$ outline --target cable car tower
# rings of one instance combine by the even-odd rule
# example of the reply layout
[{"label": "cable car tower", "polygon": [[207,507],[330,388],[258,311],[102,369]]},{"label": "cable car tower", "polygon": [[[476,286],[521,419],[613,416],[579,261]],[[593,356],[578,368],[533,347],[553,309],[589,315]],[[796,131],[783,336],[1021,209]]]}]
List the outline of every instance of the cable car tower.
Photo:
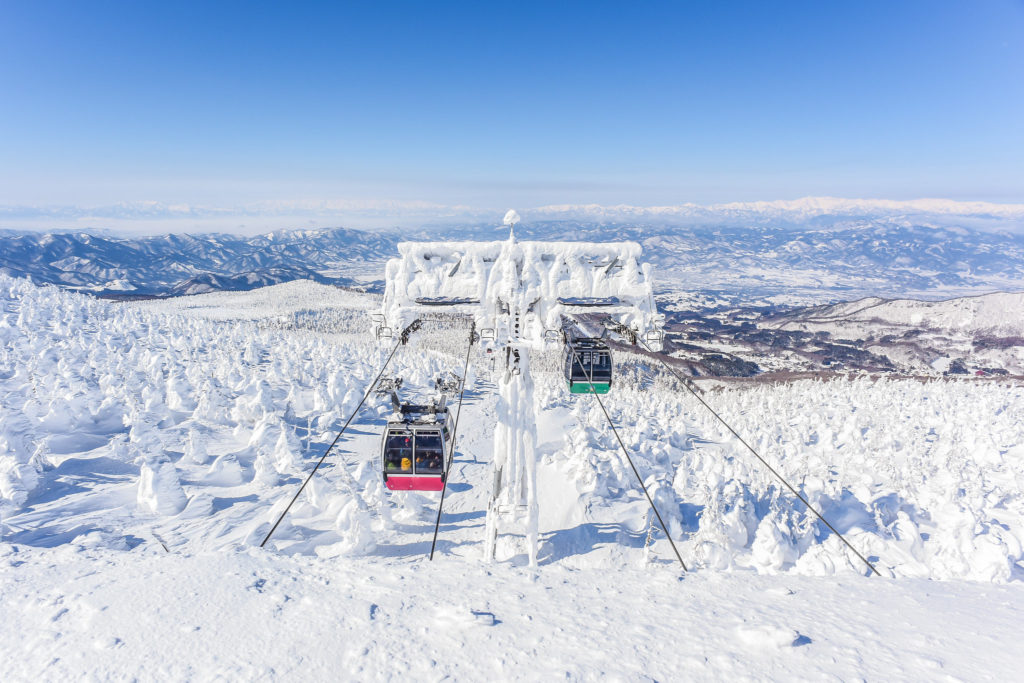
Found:
[{"label": "cable car tower", "polygon": [[[472,319],[482,339],[505,363],[504,375],[499,379],[498,422],[495,429],[493,459],[494,484],[487,512],[485,555],[493,560],[499,532],[517,527],[525,534],[529,563],[536,564],[538,540],[538,515],[536,481],[536,425],[529,351],[566,340],[563,321],[579,313],[602,312],[630,339],[643,338],[653,350],[661,350],[663,317],[657,313],[653,297],[651,265],[640,263],[641,247],[635,242],[606,243],[518,241],[513,233],[520,216],[510,209],[503,222],[510,228],[508,240],[484,242],[403,242],[398,245],[399,257],[387,262],[385,295],[380,313],[374,316],[377,338],[388,338],[439,306]],[[588,357],[600,362],[599,353]]]}]

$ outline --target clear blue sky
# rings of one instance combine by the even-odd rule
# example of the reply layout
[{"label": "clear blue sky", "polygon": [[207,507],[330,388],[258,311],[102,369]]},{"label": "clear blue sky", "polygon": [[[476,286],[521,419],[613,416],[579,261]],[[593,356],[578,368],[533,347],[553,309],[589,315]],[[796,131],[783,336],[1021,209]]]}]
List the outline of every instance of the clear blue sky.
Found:
[{"label": "clear blue sky", "polygon": [[491,206],[581,202],[651,204],[792,198],[810,195],[904,199],[921,196],[1024,202],[1024,2],[1017,0],[818,2],[423,3],[11,2],[0,4],[0,205],[105,203],[146,200],[226,206],[260,200],[371,198]]}]

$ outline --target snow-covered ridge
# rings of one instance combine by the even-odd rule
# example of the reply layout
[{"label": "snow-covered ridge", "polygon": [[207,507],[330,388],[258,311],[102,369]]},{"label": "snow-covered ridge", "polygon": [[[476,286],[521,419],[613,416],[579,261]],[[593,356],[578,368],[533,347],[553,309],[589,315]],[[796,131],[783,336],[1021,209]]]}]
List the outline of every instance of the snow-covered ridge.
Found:
[{"label": "snow-covered ridge", "polygon": [[365,312],[380,306],[380,296],[350,290],[306,280],[295,280],[290,282],[263,287],[243,292],[215,292],[136,303],[140,308],[157,311],[186,313],[190,315],[213,320],[252,320],[256,321],[290,316],[305,311],[315,311],[319,315],[341,312],[363,312],[361,322],[365,328]]},{"label": "snow-covered ridge", "polygon": [[0,233],[0,272],[30,278],[37,282],[115,294],[166,295],[193,294],[218,290],[243,290],[299,279],[346,285],[358,285],[354,277],[362,263],[380,261],[392,254],[395,239],[371,233],[341,229],[279,231],[253,237],[221,234],[173,234],[137,239],[80,233]]},{"label": "snow-covered ridge", "polygon": [[[443,204],[422,201],[315,199],[311,200],[272,200],[232,206],[173,204],[156,201],[123,202],[104,206],[0,206],[0,219],[34,218],[79,219],[154,219],[243,217],[348,216],[355,215],[391,217],[396,223],[409,216],[439,219],[473,219],[498,213],[493,208]],[[553,204],[525,209],[521,212],[527,221],[548,217],[569,215],[598,217],[617,216],[647,217],[656,216],[698,216],[749,214],[808,216],[835,215],[888,215],[895,214],[981,216],[1024,219],[1024,204],[927,198],[902,200],[825,197],[804,197],[792,200],[733,202],[705,204],[689,202],[673,205],[642,206],[623,204],[614,205],[588,204]]]},{"label": "snow-covered ridge", "polygon": [[0,219],[24,218],[53,218],[69,220],[106,218],[115,219],[154,219],[241,217],[313,215],[332,215],[349,212],[368,215],[399,215],[411,213],[427,213],[444,215],[463,214],[474,210],[467,206],[450,206],[424,201],[323,199],[319,200],[268,200],[241,205],[227,206],[163,202],[152,200],[121,202],[105,205],[84,206],[80,205],[12,205],[0,206]]},{"label": "snow-covered ridge", "polygon": [[1024,337],[1024,293],[1000,293],[964,297],[943,301],[889,300],[874,298],[802,310],[796,314],[779,318],[782,328],[812,330],[824,329],[841,336],[844,330],[859,326],[862,331],[866,325],[945,332],[972,336],[983,335],[1006,337]]},{"label": "snow-covered ridge", "polygon": [[[652,221],[637,219],[575,221],[564,218],[517,225],[516,234],[537,241],[635,241],[642,245],[645,261],[656,266],[659,286],[672,281],[674,290],[713,292],[741,298],[783,296],[810,304],[873,295],[889,297],[940,298],[1019,288],[1024,279],[1024,234],[1000,233],[968,229],[953,221],[945,228],[902,219],[884,220],[821,218],[821,223],[800,227],[751,227],[742,221],[717,220],[688,227],[685,221]],[[397,242],[414,239],[487,240],[502,236],[477,226],[402,233],[343,230],[278,231],[255,237],[216,234],[163,236],[136,240],[86,233],[0,233],[0,272],[48,283],[116,294],[178,294],[229,289],[247,289],[298,279],[359,286],[381,281],[385,261],[397,254]]]}]

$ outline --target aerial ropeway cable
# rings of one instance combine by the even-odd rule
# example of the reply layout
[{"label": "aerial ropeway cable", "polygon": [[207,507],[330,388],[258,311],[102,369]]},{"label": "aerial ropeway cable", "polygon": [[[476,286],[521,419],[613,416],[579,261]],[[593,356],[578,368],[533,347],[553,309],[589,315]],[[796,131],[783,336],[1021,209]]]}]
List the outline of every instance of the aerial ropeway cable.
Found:
[{"label": "aerial ropeway cable", "polygon": [[680,375],[658,354],[653,352],[645,340],[639,339],[643,344],[686,389],[725,426],[740,443],[744,446],[799,500],[861,560],[871,571],[875,575],[882,576],[873,564],[858,551],[852,545],[838,530],[834,528],[822,514],[816,509],[778,472],[751,446],[701,397],[699,393],[689,380]]},{"label": "aerial ropeway cable", "polygon": [[573,357],[574,363],[578,363],[579,368],[583,370],[590,385],[590,389],[598,403],[628,463],[633,471],[673,550],[684,571],[689,571],[681,556],[675,543],[668,531],[667,527],[645,485],[622,440],[595,386],[591,368],[585,366],[577,350],[570,346],[569,350]]},{"label": "aerial ropeway cable", "polygon": [[399,346],[407,342],[409,333],[414,330],[413,325],[417,325],[417,321],[403,332],[399,342],[395,344],[374,380],[368,387],[359,403],[337,435],[302,484],[261,543],[260,548],[264,547],[316,472],[325,460],[357,414],[368,397],[386,370]]},{"label": "aerial ropeway cable", "polygon": [[[475,335],[475,320],[470,324],[470,332],[460,390],[459,401],[456,411],[455,420],[451,435],[451,443],[450,450],[444,471],[450,475],[451,467],[454,457],[458,425],[468,374],[468,366]],[[441,498],[439,503],[429,558],[432,562],[434,554],[447,486],[448,476],[443,479]]]}]

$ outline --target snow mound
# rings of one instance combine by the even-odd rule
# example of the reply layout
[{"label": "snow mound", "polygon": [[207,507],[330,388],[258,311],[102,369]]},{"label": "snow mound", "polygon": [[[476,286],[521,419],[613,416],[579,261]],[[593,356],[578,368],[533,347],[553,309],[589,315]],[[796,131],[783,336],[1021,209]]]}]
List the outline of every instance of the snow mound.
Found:
[{"label": "snow mound", "polygon": [[798,632],[785,627],[766,624],[762,625],[746,625],[736,628],[736,637],[748,647],[768,649],[779,649],[793,646],[799,637]]},{"label": "snow mound", "polygon": [[144,463],[141,468],[137,499],[140,507],[151,512],[162,515],[175,515],[184,510],[188,502],[187,498],[181,485],[173,463],[169,461],[163,461],[152,463]]}]

